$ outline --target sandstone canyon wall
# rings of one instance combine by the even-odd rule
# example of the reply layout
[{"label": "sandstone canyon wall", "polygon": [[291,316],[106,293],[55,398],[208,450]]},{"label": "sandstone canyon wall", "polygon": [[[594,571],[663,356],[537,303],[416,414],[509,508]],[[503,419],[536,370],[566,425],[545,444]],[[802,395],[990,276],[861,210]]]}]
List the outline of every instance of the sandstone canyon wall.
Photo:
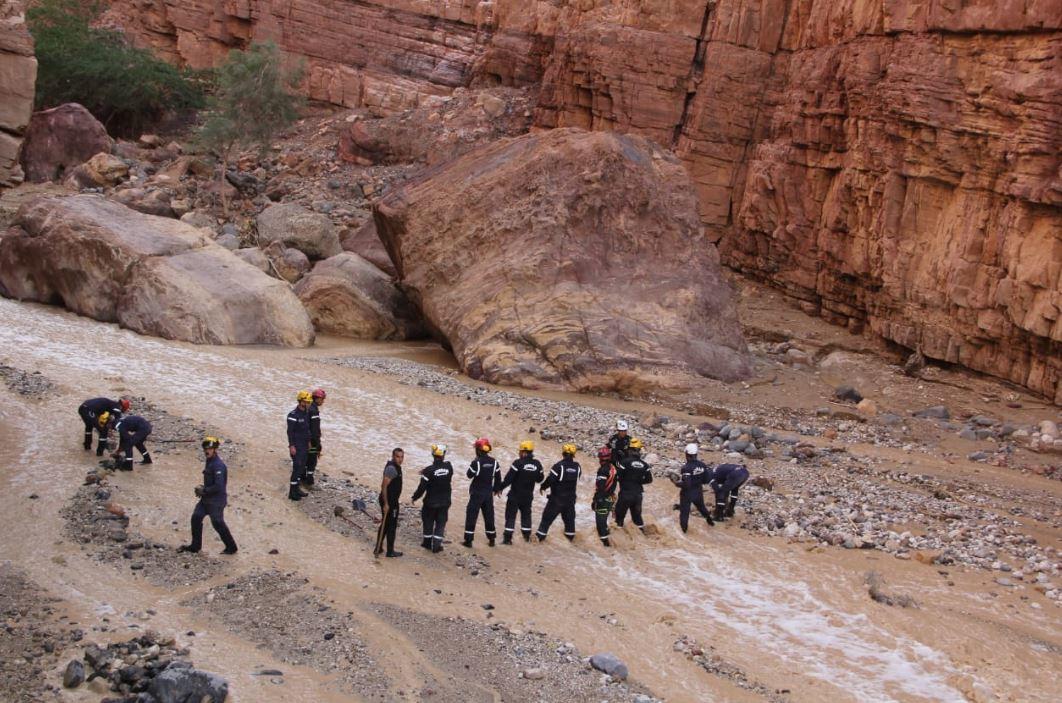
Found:
[{"label": "sandstone canyon wall", "polygon": [[117,0],[111,17],[174,59],[198,66],[216,63],[228,48],[256,39],[274,39],[286,50],[308,59],[307,92],[313,97],[382,114],[407,108],[467,86],[540,85],[535,124],[544,128],[571,126],[640,134],[676,151],[696,181],[701,219],[727,265],[784,289],[810,310],[858,331],[865,329],[927,355],[1007,378],[1062,403],[1062,3],[1055,0],[441,0]]},{"label": "sandstone canyon wall", "polygon": [[25,25],[21,3],[14,0],[0,0],[0,187],[16,185],[23,181],[23,173],[19,163],[19,151],[32,112],[37,68],[32,39]]}]

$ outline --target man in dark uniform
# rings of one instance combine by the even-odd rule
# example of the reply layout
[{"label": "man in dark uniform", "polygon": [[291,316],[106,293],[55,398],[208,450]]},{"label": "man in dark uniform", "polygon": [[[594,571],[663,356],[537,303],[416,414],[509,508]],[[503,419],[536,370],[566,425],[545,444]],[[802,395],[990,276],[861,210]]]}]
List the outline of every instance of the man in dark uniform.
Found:
[{"label": "man in dark uniform", "polygon": [[526,440],[519,444],[519,456],[512,464],[498,489],[498,493],[509,487],[506,505],[503,544],[511,545],[518,511],[521,519],[521,531],[525,541],[530,541],[532,529],[532,508],[535,486],[545,479],[543,466],[533,455],[534,447],[533,442]]},{"label": "man in dark uniform", "polygon": [[619,494],[615,509],[616,524],[622,528],[628,509],[635,525],[644,532],[644,523],[642,516],[643,486],[652,482],[651,467],[641,459],[641,452],[643,445],[639,438],[631,438],[625,457],[617,465],[617,477],[619,485]]},{"label": "man in dark uniform", "polygon": [[470,464],[466,475],[471,481],[469,487],[469,500],[467,506],[463,546],[468,547],[472,546],[476,524],[480,513],[482,512],[486,534],[490,546],[494,547],[496,537],[494,507],[494,494],[500,490],[501,480],[500,464],[490,453],[492,448],[488,439],[479,437],[474,444],[476,457]]},{"label": "man in dark uniform", "polygon": [[397,552],[394,548],[399,516],[399,504],[402,488],[402,465],[404,458],[404,451],[400,448],[395,448],[392,452],[391,459],[385,464],[380,492],[378,497],[382,517],[378,531],[376,543],[374,550],[374,556],[378,556],[383,551],[386,540],[386,558],[402,557],[402,552]]},{"label": "man in dark uniform", "polygon": [[680,495],[679,499],[680,521],[680,526],[683,532],[687,532],[691,506],[696,507],[701,516],[705,518],[709,527],[715,524],[704,503],[703,492],[703,487],[707,480],[710,471],[706,465],[697,459],[699,447],[696,443],[688,443],[685,448],[685,455],[686,461],[680,472]]},{"label": "man in dark uniform", "polygon": [[707,483],[715,492],[715,520],[720,521],[733,516],[738,497],[738,490],[748,481],[749,473],[745,466],[733,464],[722,464],[715,467]]},{"label": "man in dark uniform", "polygon": [[[96,455],[101,457],[107,448],[109,431],[130,407],[128,399],[113,400],[101,397],[87,400],[79,406],[78,413],[84,424],[84,437],[83,446],[86,451],[90,450],[94,431],[98,433],[99,439]],[[101,424],[98,418],[104,413],[108,413],[108,420]]]},{"label": "man in dark uniform", "polygon": [[595,480],[595,491],[591,503],[591,507],[595,514],[596,528],[602,543],[606,547],[610,547],[610,534],[608,520],[615,503],[615,492],[617,484],[617,472],[611,457],[611,450],[607,447],[603,447],[598,451],[599,467]]},{"label": "man in dark uniform", "polygon": [[451,499],[453,467],[445,458],[447,448],[445,444],[433,444],[431,448],[433,463],[420,472],[421,480],[411,499],[414,504],[423,495],[424,503],[421,510],[423,525],[423,547],[437,553],[444,551],[442,545]]},{"label": "man in dark uniform", "polygon": [[613,463],[619,469],[619,462],[626,456],[630,443],[631,439],[628,434],[629,424],[624,420],[618,420],[616,423],[616,431],[608,440],[607,445],[610,450]]},{"label": "man in dark uniform", "polygon": [[308,495],[300,490],[299,484],[303,477],[305,472],[311,436],[309,416],[309,407],[312,402],[312,396],[307,390],[297,392],[297,407],[287,414],[287,436],[292,464],[292,470],[289,482],[289,499],[297,501]]},{"label": "man in dark uniform", "polygon": [[320,408],[325,402],[326,394],[323,389],[318,388],[311,392],[312,400],[308,408],[310,435],[310,442],[307,455],[306,468],[301,482],[308,486],[313,486],[315,482],[315,472],[319,457],[322,453],[321,438],[321,431]]},{"label": "man in dark uniform", "polygon": [[562,518],[566,537],[570,542],[575,538],[575,511],[578,480],[581,475],[581,467],[574,459],[577,449],[575,444],[567,443],[562,446],[562,460],[554,465],[540,488],[540,493],[550,491],[536,535],[540,543],[546,539],[550,526],[559,514]]},{"label": "man in dark uniform", "polygon": [[195,494],[199,499],[192,514],[191,523],[192,540],[190,544],[179,547],[178,552],[198,553],[202,547],[203,519],[209,517],[213,528],[222,541],[225,547],[221,554],[230,555],[237,553],[237,546],[224,520],[224,510],[227,505],[227,467],[216,452],[221,443],[217,438],[207,436],[202,443],[205,460],[202,485],[195,488]]},{"label": "man in dark uniform", "polygon": [[142,457],[141,465],[149,465],[153,463],[150,455],[144,443],[153,430],[149,421],[142,417],[134,415],[128,415],[119,420],[115,428],[118,436],[119,446],[115,457],[116,465],[120,470],[131,471],[133,467],[133,447],[139,451]]}]

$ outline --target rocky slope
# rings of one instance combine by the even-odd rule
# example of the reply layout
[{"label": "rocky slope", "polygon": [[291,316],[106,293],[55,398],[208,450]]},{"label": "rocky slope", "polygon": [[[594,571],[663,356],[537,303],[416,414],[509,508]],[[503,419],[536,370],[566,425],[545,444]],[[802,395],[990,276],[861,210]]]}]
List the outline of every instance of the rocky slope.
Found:
[{"label": "rocky slope", "polygon": [[37,66],[33,53],[33,41],[25,25],[20,2],[12,0],[0,0],[0,104],[0,187],[15,185],[23,181],[23,174],[18,162],[20,146],[32,112]]},{"label": "rocky slope", "polygon": [[542,89],[533,120],[540,127],[576,126],[639,133],[677,151],[697,184],[701,218],[718,244],[725,264],[778,286],[826,319],[1010,380],[1062,401],[1062,338],[1060,149],[1062,14],[1055,3],[943,3],[932,0],[831,1],[819,0],[642,0],[624,3],[509,0],[426,3],[408,0],[257,2],[226,4],[164,0],[149,4],[118,1],[111,17],[177,60],[204,66],[249,40],[270,38],[309,61],[308,93],[316,98],[385,114],[435,100],[460,86],[537,85]]}]

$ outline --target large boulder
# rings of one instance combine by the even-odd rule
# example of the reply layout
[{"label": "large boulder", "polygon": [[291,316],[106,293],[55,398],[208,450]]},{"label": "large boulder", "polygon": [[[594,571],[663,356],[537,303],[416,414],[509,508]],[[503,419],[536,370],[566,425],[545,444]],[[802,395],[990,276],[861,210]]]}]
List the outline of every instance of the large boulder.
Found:
[{"label": "large boulder", "polygon": [[462,369],[472,377],[505,384],[590,391],[628,391],[650,385],[686,385],[700,375],[731,381],[749,374],[749,359],[729,287],[722,274],[714,247],[701,233],[693,187],[681,163],[669,152],[643,138],[611,133],[561,129],[503,140],[429,170],[377,202],[374,212],[379,234],[399,272],[400,281],[433,326],[446,337]]},{"label": "large boulder", "polygon": [[0,187],[17,185],[22,182],[24,176],[18,157],[23,137],[32,113],[37,67],[32,38],[25,24],[21,4],[3,0],[0,4]]},{"label": "large boulder", "polygon": [[397,271],[386,249],[380,239],[376,229],[375,220],[370,217],[359,226],[344,230],[340,238],[342,249],[359,255],[392,277],[397,275]]},{"label": "large boulder", "polygon": [[69,103],[50,109],[34,113],[27,129],[22,149],[21,159],[26,179],[33,182],[57,181],[62,179],[73,169],[100,152],[110,153],[113,144],[104,127],[86,108],[76,103]]},{"label": "large boulder", "polygon": [[190,701],[197,703],[224,703],[228,695],[228,681],[215,674],[199,670],[175,662],[156,676],[148,687],[148,693],[159,703],[186,703]]},{"label": "large boulder", "polygon": [[60,304],[77,313],[103,321],[115,322],[140,333],[197,343],[228,344],[259,343],[303,347],[313,343],[314,332],[307,313],[286,284],[272,278],[213,243],[205,231],[177,221],[139,213],[93,194],[63,197],[42,197],[21,206],[15,224],[0,242],[0,293],[13,298]]},{"label": "large boulder", "polygon": [[294,284],[313,268],[307,256],[297,249],[286,247],[278,241],[274,241],[262,250],[265,255],[272,264],[273,269],[280,278],[290,283]]},{"label": "large boulder", "polygon": [[280,242],[286,246],[297,249],[312,259],[321,259],[333,256],[342,251],[338,235],[330,218],[294,203],[282,203],[269,206],[257,216],[258,237],[263,248],[273,242]]},{"label": "large boulder", "polygon": [[424,337],[427,333],[418,312],[389,276],[357,254],[345,252],[318,263],[311,272],[301,279],[294,290],[307,309],[318,331],[355,338],[379,340],[400,340]]}]

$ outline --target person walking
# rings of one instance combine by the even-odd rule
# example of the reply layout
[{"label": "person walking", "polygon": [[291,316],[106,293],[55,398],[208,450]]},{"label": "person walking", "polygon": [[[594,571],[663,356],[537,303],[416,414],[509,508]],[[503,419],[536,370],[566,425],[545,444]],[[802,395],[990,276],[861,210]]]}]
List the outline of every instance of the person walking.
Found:
[{"label": "person walking", "polygon": [[463,546],[472,547],[476,525],[480,512],[482,512],[486,536],[490,547],[495,546],[496,535],[494,505],[494,496],[500,490],[501,480],[500,464],[490,453],[492,449],[489,439],[481,437],[474,442],[476,458],[471,462],[466,475],[471,481],[469,487],[469,500],[467,505]]},{"label": "person walking", "polygon": [[378,500],[380,505],[382,518],[378,530],[374,553],[375,557],[384,551],[384,545],[386,541],[386,551],[385,556],[389,558],[401,557],[402,553],[394,550],[399,514],[399,507],[402,488],[402,464],[404,460],[404,451],[400,448],[395,448],[384,468],[382,481]]},{"label": "person walking", "polygon": [[202,549],[203,519],[209,517],[213,528],[223,543],[225,548],[221,553],[227,555],[237,554],[238,548],[224,519],[224,510],[227,505],[227,467],[218,454],[220,442],[216,437],[206,436],[202,442],[205,461],[203,472],[203,483],[195,488],[195,495],[199,498],[191,518],[191,543],[178,548],[179,552],[199,553]]},{"label": "person walking", "polygon": [[121,470],[128,471],[133,471],[133,452],[134,446],[141,455],[140,465],[149,465],[153,463],[151,456],[146,447],[145,442],[152,432],[152,426],[150,422],[141,416],[133,415],[126,415],[119,420],[115,426],[115,430],[118,437],[119,446],[115,458],[116,467]]},{"label": "person walking", "polygon": [[680,493],[679,498],[680,526],[683,532],[687,532],[691,506],[696,507],[700,515],[705,518],[709,527],[715,524],[704,502],[703,488],[709,477],[710,471],[706,464],[698,460],[697,455],[700,447],[695,443],[688,443],[685,448],[685,462],[680,471]]},{"label": "person walking", "polygon": [[310,436],[310,441],[308,449],[306,466],[302,481],[307,486],[313,486],[315,482],[315,473],[319,458],[322,453],[321,438],[321,426],[320,409],[326,401],[326,392],[320,387],[311,392],[312,399],[308,409]]},{"label": "person walking", "polygon": [[298,488],[305,472],[311,437],[309,407],[312,402],[312,396],[308,391],[302,390],[297,393],[297,406],[287,414],[287,436],[290,456],[292,461],[292,469],[289,481],[289,500],[299,501],[308,495]]},{"label": "person walking", "polygon": [[423,536],[422,547],[436,553],[443,552],[442,544],[451,500],[453,467],[445,458],[447,448],[445,444],[438,443],[431,446],[433,463],[420,472],[420,482],[411,499],[414,504],[423,496],[424,502],[421,511],[423,526]]},{"label": "person walking", "polygon": [[729,517],[733,517],[738,497],[738,490],[749,480],[749,472],[745,466],[734,464],[722,464],[715,467],[707,484],[713,489],[715,496],[715,521],[723,521]]},{"label": "person walking", "polygon": [[640,458],[644,443],[638,438],[631,438],[625,457],[619,463],[617,467],[617,474],[619,486],[619,494],[615,508],[616,525],[622,527],[628,511],[634,524],[644,533],[645,526],[642,516],[642,507],[644,486],[652,482],[651,467]]},{"label": "person walking", "polygon": [[596,529],[603,546],[610,547],[609,517],[615,504],[615,494],[617,483],[617,472],[611,457],[611,450],[607,447],[603,447],[598,452],[599,467],[595,479],[595,491],[591,501],[591,507],[595,514]]},{"label": "person walking", "polygon": [[505,524],[503,538],[503,545],[511,545],[515,526],[516,515],[520,514],[522,535],[525,541],[530,541],[532,530],[532,509],[535,486],[541,483],[545,478],[543,465],[533,456],[534,446],[532,441],[526,440],[519,443],[519,456],[512,463],[498,489],[499,494],[507,488],[509,489],[505,509]]},{"label": "person walking", "polygon": [[562,446],[562,460],[554,464],[540,488],[540,492],[550,491],[536,535],[540,543],[546,539],[550,526],[559,514],[562,518],[566,538],[571,542],[575,537],[575,511],[578,480],[581,475],[581,467],[574,459],[577,449],[575,444],[567,443]]},{"label": "person walking", "polygon": [[[96,455],[101,457],[107,449],[109,432],[122,416],[129,411],[130,403],[127,399],[112,400],[104,397],[87,399],[79,406],[78,411],[79,416],[83,422],[84,428],[83,448],[87,451],[91,449],[94,431],[98,434],[99,438]],[[106,412],[107,417],[102,424],[98,418]]]}]

